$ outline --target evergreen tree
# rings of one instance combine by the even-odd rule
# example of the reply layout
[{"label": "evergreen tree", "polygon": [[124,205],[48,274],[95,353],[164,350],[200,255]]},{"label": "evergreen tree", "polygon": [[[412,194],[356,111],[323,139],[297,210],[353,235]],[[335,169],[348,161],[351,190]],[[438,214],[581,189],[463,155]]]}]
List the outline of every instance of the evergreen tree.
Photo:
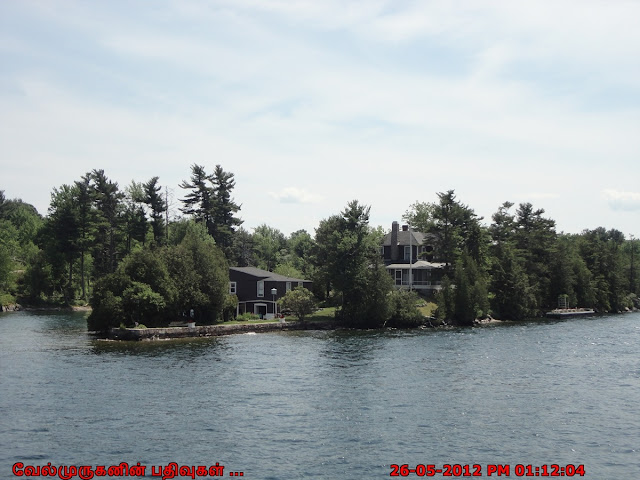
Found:
[{"label": "evergreen tree", "polygon": [[144,201],[148,206],[151,212],[151,224],[153,232],[154,241],[158,244],[164,243],[165,235],[164,212],[165,214],[166,206],[165,201],[160,193],[162,188],[158,183],[159,177],[155,176],[143,185],[144,193]]},{"label": "evergreen tree", "polygon": [[135,241],[145,246],[148,229],[148,224],[146,214],[144,208],[146,197],[143,183],[133,181],[125,188],[122,212],[123,228],[126,238],[125,242],[126,246],[125,250],[127,254],[131,252]]},{"label": "evergreen tree", "polygon": [[342,213],[322,221],[316,232],[316,262],[323,263],[328,282],[337,293],[340,303],[336,316],[343,324],[358,327],[372,327],[384,325],[391,315],[390,305],[388,296],[392,287],[392,281],[381,262],[379,253],[380,236],[372,231],[369,226],[369,217],[370,207],[362,206],[355,200],[350,202]]},{"label": "evergreen tree", "polygon": [[436,251],[436,257],[448,265],[455,265],[465,248],[478,264],[486,264],[485,258],[488,239],[480,224],[482,218],[478,217],[471,208],[457,201],[454,190],[450,190],[444,193],[438,193],[439,202],[433,205],[433,221],[428,232],[435,234],[437,246]]},{"label": "evergreen tree", "polygon": [[534,210],[530,203],[523,203],[517,208],[515,220],[515,243],[519,253],[524,261],[523,267],[528,277],[528,281],[534,301],[533,309],[535,314],[541,314],[544,308],[554,308],[556,301],[549,302],[551,256],[556,243],[555,221],[543,217],[544,209]]},{"label": "evergreen tree", "polygon": [[216,243],[225,253],[229,258],[232,254],[233,236],[237,226],[238,228],[243,222],[235,215],[240,211],[240,206],[234,202],[231,196],[232,191],[235,186],[234,174],[229,172],[225,172],[220,165],[216,165],[214,172],[210,180],[213,186],[212,217],[211,233]]},{"label": "evergreen tree", "polygon": [[179,210],[183,213],[189,215],[198,223],[203,223],[209,233],[211,233],[214,203],[213,198],[214,194],[213,189],[210,184],[211,182],[211,176],[206,173],[204,167],[194,164],[191,168],[192,172],[190,182],[184,181],[181,183],[180,187],[189,191],[181,201],[185,206]]},{"label": "evergreen tree", "polygon": [[93,249],[94,267],[94,276],[99,277],[114,272],[117,266],[118,258],[118,249],[121,233],[121,202],[124,197],[123,193],[119,191],[118,184],[108,180],[103,170],[92,170],[91,175],[93,187],[93,200],[96,211],[95,238]]},{"label": "evergreen tree", "polygon": [[80,258],[81,298],[87,301],[87,288],[86,261],[87,253],[93,240],[94,230],[94,213],[92,207],[91,174],[85,174],[80,181],[75,181],[76,204],[77,212],[78,232],[77,247]]},{"label": "evergreen tree", "polygon": [[51,198],[51,202],[45,228],[46,249],[50,253],[49,257],[56,265],[56,258],[66,262],[68,275],[66,286],[62,289],[66,303],[68,303],[75,298],[73,284],[73,267],[80,250],[80,223],[78,206],[76,200],[79,194],[76,186],[64,185],[58,189],[54,188]]},{"label": "evergreen tree", "polygon": [[497,317],[503,320],[521,320],[533,314],[536,299],[532,296],[526,273],[519,258],[516,254],[515,248],[510,243],[506,242],[495,246],[493,263],[491,271],[491,285],[490,290],[493,295],[491,302],[492,309]]}]

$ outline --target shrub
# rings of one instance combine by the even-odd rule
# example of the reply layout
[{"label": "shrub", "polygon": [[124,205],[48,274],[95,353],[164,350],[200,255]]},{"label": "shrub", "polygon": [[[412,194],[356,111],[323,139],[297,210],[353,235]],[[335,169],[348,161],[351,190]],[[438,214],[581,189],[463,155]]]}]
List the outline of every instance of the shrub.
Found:
[{"label": "shrub", "polygon": [[247,312],[237,316],[236,320],[243,321],[255,320],[259,320],[261,316]]},{"label": "shrub", "polygon": [[417,307],[419,299],[416,293],[404,290],[394,290],[389,294],[392,313],[390,318],[387,323],[387,326],[402,328],[406,328],[415,327],[424,323],[424,317]]},{"label": "shrub", "polygon": [[278,302],[283,310],[290,310],[300,321],[304,321],[305,317],[314,311],[316,304],[315,299],[311,291],[303,287],[296,287],[296,288],[286,293]]}]

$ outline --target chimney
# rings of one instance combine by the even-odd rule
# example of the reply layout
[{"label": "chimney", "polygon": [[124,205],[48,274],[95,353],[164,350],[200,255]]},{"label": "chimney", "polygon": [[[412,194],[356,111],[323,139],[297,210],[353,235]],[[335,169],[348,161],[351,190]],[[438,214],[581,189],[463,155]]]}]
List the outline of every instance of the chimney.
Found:
[{"label": "chimney", "polygon": [[399,225],[397,221],[392,221],[391,242],[391,259],[393,262],[397,261],[399,256],[398,251],[399,251],[398,246],[398,233]]},{"label": "chimney", "polygon": [[408,230],[408,225],[406,224],[402,226],[402,231],[407,232]]}]

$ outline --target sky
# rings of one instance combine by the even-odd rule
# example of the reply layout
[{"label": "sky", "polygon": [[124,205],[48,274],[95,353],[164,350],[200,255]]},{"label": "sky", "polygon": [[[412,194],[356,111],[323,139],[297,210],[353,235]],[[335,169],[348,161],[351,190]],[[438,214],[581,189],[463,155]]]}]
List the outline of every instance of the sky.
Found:
[{"label": "sky", "polygon": [[572,233],[601,226],[640,236],[640,2],[617,0],[456,1],[354,0],[114,0],[101,2],[0,0],[0,188],[8,198],[21,198],[46,215],[52,189],[77,180],[89,170],[101,169],[121,187],[156,176],[172,195],[172,210],[176,215],[185,191],[179,187],[197,163],[211,173],[217,164],[236,175],[234,195],[247,231],[265,223],[288,234],[301,228],[313,233],[320,220],[341,212],[352,199],[371,207],[371,224],[389,229],[416,202],[437,202],[437,193],[452,190],[488,224],[502,202],[531,203],[557,222],[557,231]]}]

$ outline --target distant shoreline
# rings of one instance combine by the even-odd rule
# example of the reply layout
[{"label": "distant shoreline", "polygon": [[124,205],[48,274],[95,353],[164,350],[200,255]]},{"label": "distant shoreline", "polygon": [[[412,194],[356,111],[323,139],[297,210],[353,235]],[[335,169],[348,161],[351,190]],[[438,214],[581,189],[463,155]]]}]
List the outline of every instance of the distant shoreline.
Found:
[{"label": "distant shoreline", "polygon": [[25,311],[67,311],[84,312],[88,312],[92,311],[92,307],[88,305],[86,306],[61,306],[55,305],[37,306],[17,304],[8,304],[6,305],[0,305],[0,312]]}]

